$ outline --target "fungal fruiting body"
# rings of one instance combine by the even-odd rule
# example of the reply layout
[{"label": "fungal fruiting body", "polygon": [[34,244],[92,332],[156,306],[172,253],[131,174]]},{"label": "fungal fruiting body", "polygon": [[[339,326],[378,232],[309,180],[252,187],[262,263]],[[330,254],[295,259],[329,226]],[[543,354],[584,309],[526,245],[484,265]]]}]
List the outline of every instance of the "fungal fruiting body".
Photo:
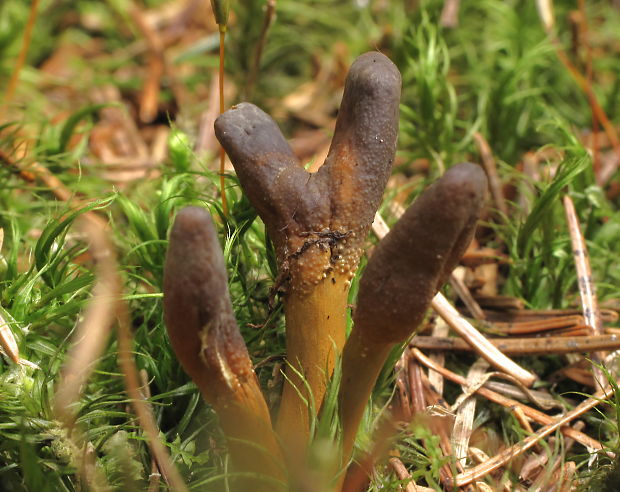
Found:
[{"label": "fungal fruiting body", "polygon": [[398,344],[404,343],[415,331],[423,319],[433,297],[455,267],[473,237],[477,219],[483,206],[487,183],[483,170],[474,164],[464,163],[451,168],[415,201],[377,247],[361,277],[354,320],[354,326],[343,352],[342,380],[339,394],[341,419],[343,430],[343,460],[348,461],[363,412],[379,373],[391,350]]},{"label": "fungal fruiting body", "polygon": [[396,147],[401,78],[396,66],[385,56],[375,51],[358,57],[349,72],[330,150],[324,165],[315,173],[308,173],[295,156],[276,124],[267,114],[252,104],[242,103],[227,111],[215,121],[215,134],[230,157],[243,189],[263,220],[276,249],[285,305],[288,369],[277,424],[278,433],[289,443],[306,444],[309,436],[310,409],[317,412],[321,405],[329,378],[345,340],[346,314],[349,286],[361,255],[363,242],[371,224],[390,173]]},{"label": "fungal fruiting body", "polygon": [[254,473],[256,477],[236,480],[237,490],[245,490],[251,483],[253,490],[282,490],[276,485],[285,481],[280,449],[273,432],[269,412],[260,388],[246,347],[235,320],[228,291],[225,264],[209,212],[197,207],[187,207],[178,213],[171,232],[164,270],[164,318],[171,343],[180,363],[196,384],[207,402],[212,405],[218,415],[223,430],[226,435],[235,471]]}]

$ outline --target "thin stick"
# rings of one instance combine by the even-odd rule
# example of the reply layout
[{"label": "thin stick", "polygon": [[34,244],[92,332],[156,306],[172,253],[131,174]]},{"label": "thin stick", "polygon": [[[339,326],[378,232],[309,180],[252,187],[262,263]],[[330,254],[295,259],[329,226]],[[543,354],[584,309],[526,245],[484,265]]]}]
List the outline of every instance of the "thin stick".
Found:
[{"label": "thin stick", "polygon": [[[573,251],[573,256],[577,273],[579,290],[582,306],[583,314],[586,324],[592,327],[594,335],[602,335],[604,332],[600,315],[596,293],[596,289],[593,281],[588,252],[576,213],[573,201],[568,195],[564,195],[563,200]],[[593,366],[593,373],[596,381],[601,387],[605,386],[607,382],[599,367]],[[605,357],[605,353],[593,353],[592,356],[595,362],[600,363]]]},{"label": "thin stick", "polygon": [[593,115],[602,125],[608,137],[619,160],[620,160],[620,140],[614,126],[599,103],[595,93],[587,78],[583,76],[579,70],[571,61],[569,57],[562,48],[560,40],[552,33],[549,27],[547,30],[552,42],[556,49],[555,52],[560,61],[565,67],[577,84],[584,92],[588,98]]},{"label": "thin stick", "polygon": [[8,105],[13,99],[19,78],[19,76],[25,62],[27,54],[30,44],[33,30],[37,15],[40,0],[32,0],[28,19],[26,24],[21,47],[5,95],[5,104]]},{"label": "thin stick", "polygon": [[450,326],[455,331],[480,355],[488,361],[493,366],[511,375],[528,387],[536,381],[537,377],[517,364],[505,355],[477,330],[464,318],[458,312],[439,291],[431,302],[433,308]]},{"label": "thin stick", "polygon": [[453,486],[458,487],[464,486],[498,469],[537,444],[540,440],[554,432],[558,429],[592,409],[606,399],[613,395],[614,390],[610,387],[602,391],[599,391],[592,397],[584,401],[572,410],[553,422],[541,428],[535,433],[527,437],[517,444],[511,447],[506,449],[490,459],[489,461],[476,466],[460,474],[454,479]]},{"label": "thin stick", "polygon": [[[533,420],[541,424],[545,425],[553,423],[555,419],[544,413],[510,398],[507,398],[495,392],[484,387],[476,388],[476,392],[489,400],[508,408],[512,408],[518,406],[522,409],[524,414]],[[440,366],[436,365],[418,349],[413,348],[412,353],[422,364],[431,369],[440,373],[446,378],[457,384],[466,385],[467,383],[466,379]],[[590,437],[569,427],[563,427],[559,430],[565,435],[572,438],[576,441],[589,448],[599,450],[603,449],[601,443]]]},{"label": "thin stick", "polygon": [[[526,355],[552,353],[579,353],[603,350],[620,350],[620,337],[614,334],[609,335],[568,337],[515,338],[493,338],[487,340],[505,354]],[[427,350],[434,350],[475,351],[473,347],[461,339],[452,337],[415,336],[410,345]]]}]

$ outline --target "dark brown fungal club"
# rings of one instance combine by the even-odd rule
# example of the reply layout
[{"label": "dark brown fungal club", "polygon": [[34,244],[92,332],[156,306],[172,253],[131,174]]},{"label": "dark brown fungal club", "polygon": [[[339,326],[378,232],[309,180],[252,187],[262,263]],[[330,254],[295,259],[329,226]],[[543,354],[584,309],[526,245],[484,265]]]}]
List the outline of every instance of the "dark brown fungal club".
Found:
[{"label": "dark brown fungal club", "polygon": [[433,297],[455,267],[473,237],[477,219],[482,209],[487,185],[486,177],[480,166],[464,163],[455,166],[420,196],[379,244],[369,261],[361,279],[354,318],[354,327],[343,351],[343,371],[340,392],[340,407],[343,430],[343,459],[348,460],[363,412],[377,377],[391,349],[411,336],[423,319]]},{"label": "dark brown fungal club", "polygon": [[[246,347],[235,320],[228,291],[224,259],[211,218],[207,211],[196,207],[188,207],[179,212],[172,228],[164,271],[164,318],[171,343],[180,363],[196,384],[207,402],[211,404],[219,416],[221,426],[229,439],[229,447],[234,466],[239,471],[260,474],[283,482],[285,475],[282,469],[280,449],[272,429],[269,412],[261,391]],[[237,490],[244,490],[249,485],[260,490],[274,490],[274,483],[262,487],[260,480],[240,481]]]},{"label": "dark brown fungal club", "polygon": [[314,400],[316,410],[320,407],[336,354],[340,351],[344,342],[348,289],[362,253],[362,245],[382,196],[395,153],[398,124],[401,77],[395,65],[385,56],[375,51],[358,57],[349,72],[330,150],[325,162],[315,174],[307,172],[295,156],[274,121],[260,109],[249,103],[239,104],[220,116],[215,123],[216,135],[230,157],[245,192],[263,220],[275,246],[285,294],[285,313],[287,320],[287,354],[289,363],[304,375],[310,390],[308,394],[303,383],[291,370],[287,375],[292,383],[285,386],[278,424],[279,432],[305,440],[308,432],[308,404],[299,396]]}]

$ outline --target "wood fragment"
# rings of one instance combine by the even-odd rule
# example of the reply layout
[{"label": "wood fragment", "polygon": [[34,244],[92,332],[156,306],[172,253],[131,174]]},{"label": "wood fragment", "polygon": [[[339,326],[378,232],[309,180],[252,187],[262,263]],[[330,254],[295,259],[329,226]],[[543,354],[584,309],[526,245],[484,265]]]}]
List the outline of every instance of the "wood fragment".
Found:
[{"label": "wood fragment", "polygon": [[525,306],[522,300],[511,296],[499,295],[492,296],[476,295],[475,298],[480,306],[485,309],[485,315],[487,315],[486,310],[500,310],[504,311],[519,310],[523,310]]},{"label": "wood fragment", "polygon": [[508,335],[520,335],[537,333],[565,328],[570,328],[586,324],[582,315],[571,315],[569,316],[561,316],[522,322],[496,322],[491,325],[491,331]]},{"label": "wood fragment", "polygon": [[403,421],[408,422],[411,420],[413,412],[412,413],[411,403],[409,377],[408,364],[410,356],[409,351],[404,351],[395,366],[395,381],[397,394],[400,406],[401,417]]},{"label": "wood fragment", "polygon": [[511,384],[495,381],[488,381],[483,385],[487,388],[510,398],[522,400],[528,400],[544,410],[549,410],[554,408],[564,410],[564,405],[550,394],[544,391],[528,389],[526,391],[522,388]]},{"label": "wood fragment", "polygon": [[[493,310],[485,310],[485,315],[490,322],[508,322],[513,323],[549,319],[554,317],[558,317],[576,315],[583,315],[582,309],[552,309],[546,310],[524,309],[497,311]],[[612,309],[600,309],[601,320],[605,323],[615,323],[619,318],[618,312]]]}]

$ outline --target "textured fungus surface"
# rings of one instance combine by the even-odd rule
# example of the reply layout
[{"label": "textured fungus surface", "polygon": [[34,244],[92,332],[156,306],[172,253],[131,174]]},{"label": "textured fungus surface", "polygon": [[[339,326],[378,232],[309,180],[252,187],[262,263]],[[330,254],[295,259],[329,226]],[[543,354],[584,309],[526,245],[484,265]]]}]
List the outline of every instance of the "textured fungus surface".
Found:
[{"label": "textured fungus surface", "polygon": [[295,156],[274,121],[260,109],[249,103],[239,104],[220,116],[215,123],[216,135],[230,157],[244,190],[262,218],[276,247],[281,276],[289,282],[288,288],[306,294],[332,271],[338,272],[347,282],[353,276],[361,254],[361,247],[373,219],[389,175],[395,152],[398,129],[398,109],[401,79],[398,70],[388,58],[377,52],[370,52],[359,57],[351,67],[347,79],[333,139],[327,159],[315,174],[307,172]]},{"label": "textured fungus surface", "polygon": [[[169,247],[166,259],[164,281],[164,317],[173,347],[187,373],[196,381],[202,381],[206,375],[211,376],[211,384],[201,389],[211,399],[220,397],[218,389],[222,384],[231,389],[237,389],[242,384],[255,377],[246,347],[236,324],[227,288],[227,279],[224,260],[210,216],[204,209],[189,206],[178,213],[171,233]],[[213,384],[213,378],[218,380],[220,384]]]},{"label": "textured fungus surface", "polygon": [[433,297],[455,267],[473,237],[477,219],[482,209],[487,186],[486,176],[480,167],[469,163],[454,166],[420,196],[379,244],[369,261],[360,281],[356,312],[354,316],[354,327],[343,351],[342,379],[339,398],[343,432],[343,459],[348,461],[365,406],[381,369],[390,351],[395,345],[406,341],[423,319]]},{"label": "textured fungus surface", "polygon": [[280,448],[273,432],[269,412],[260,388],[246,347],[235,320],[228,291],[224,259],[210,215],[203,208],[189,207],[179,212],[172,227],[164,271],[164,315],[166,327],[174,350],[180,363],[218,414],[221,425],[229,440],[228,444],[233,464],[238,471],[269,477],[272,481],[267,487],[253,479],[239,478],[234,485],[234,490],[243,490],[270,491],[283,489],[274,485],[273,480],[284,483],[285,477],[282,470]]},{"label": "textured fungus surface", "polygon": [[[475,164],[463,163],[453,167],[440,179],[422,194],[406,212],[380,244],[370,260],[360,282],[358,305],[355,315],[356,329],[363,331],[366,339],[379,343],[398,343],[404,341],[420,323],[435,293],[445,282],[471,241],[477,220],[483,205],[487,183],[483,170]],[[387,297],[391,302],[384,302]]]}]

